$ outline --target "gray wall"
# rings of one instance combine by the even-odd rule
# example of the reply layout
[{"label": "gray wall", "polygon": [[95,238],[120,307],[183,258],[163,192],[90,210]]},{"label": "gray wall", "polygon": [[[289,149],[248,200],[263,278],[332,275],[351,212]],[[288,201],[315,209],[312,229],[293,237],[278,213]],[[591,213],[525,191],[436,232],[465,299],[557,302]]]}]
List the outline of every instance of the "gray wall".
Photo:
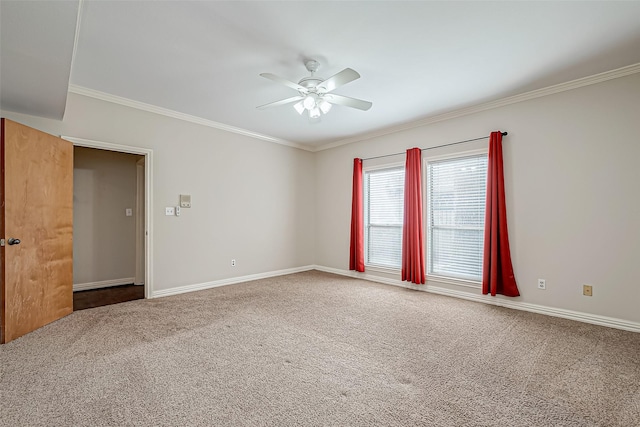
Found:
[{"label": "gray wall", "polygon": [[[52,134],[153,149],[153,291],[158,291],[238,277],[312,265],[314,261],[315,217],[314,177],[315,173],[314,153],[216,129],[75,94],[70,93],[63,122],[2,111],[3,116]],[[178,205],[180,194],[192,194],[192,208],[183,210],[180,217],[164,216],[165,207]],[[238,260],[236,267],[231,267],[231,258]]]},{"label": "gray wall", "polygon": [[[330,149],[316,153],[316,264],[340,270],[348,270],[351,184],[353,158],[395,153],[415,146],[423,148],[485,135],[494,130],[508,131],[509,135],[503,139],[507,212],[513,263],[521,295],[518,301],[640,322],[640,278],[640,166],[639,118],[640,74],[630,76],[514,104]],[[430,280],[431,285],[479,295],[480,290]],[[593,297],[582,296],[582,284],[593,284]],[[368,271],[369,275],[399,279],[400,275]],[[547,290],[537,290],[537,278],[546,279]],[[477,144],[457,146],[456,150],[479,148]]]}]

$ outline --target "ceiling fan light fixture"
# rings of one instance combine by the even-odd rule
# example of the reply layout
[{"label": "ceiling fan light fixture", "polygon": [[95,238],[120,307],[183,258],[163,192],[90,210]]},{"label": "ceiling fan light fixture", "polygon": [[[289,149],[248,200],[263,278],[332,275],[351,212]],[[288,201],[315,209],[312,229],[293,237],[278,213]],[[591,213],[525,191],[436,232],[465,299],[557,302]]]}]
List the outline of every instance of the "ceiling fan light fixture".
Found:
[{"label": "ceiling fan light fixture", "polygon": [[298,114],[302,115],[305,110],[305,108],[303,104],[303,101],[301,101],[295,104],[294,105],[295,110],[299,113]]},{"label": "ceiling fan light fixture", "polygon": [[330,103],[324,100],[321,100],[318,104],[318,106],[322,112],[323,114],[327,114],[330,110],[332,106]]},{"label": "ceiling fan light fixture", "polygon": [[317,95],[310,93],[303,101],[303,105],[307,110],[311,110],[316,107],[316,105]]},{"label": "ceiling fan light fixture", "polygon": [[309,110],[309,117],[313,119],[314,118],[319,118],[321,114],[320,108],[318,108],[317,106]]}]

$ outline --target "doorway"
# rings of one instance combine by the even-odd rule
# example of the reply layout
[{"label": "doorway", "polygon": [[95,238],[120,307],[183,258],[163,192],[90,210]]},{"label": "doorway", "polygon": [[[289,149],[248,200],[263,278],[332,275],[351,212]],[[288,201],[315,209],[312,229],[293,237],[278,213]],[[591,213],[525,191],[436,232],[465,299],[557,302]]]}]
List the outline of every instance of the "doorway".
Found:
[{"label": "doorway", "polygon": [[73,143],[76,162],[74,168],[74,217],[74,309],[88,308],[143,298],[150,298],[153,290],[151,252],[152,204],[152,150],[64,136],[62,138]]},{"label": "doorway", "polygon": [[143,186],[138,186],[138,169],[143,166],[144,157],[140,155],[100,149],[74,146],[73,209],[73,274],[74,310],[111,304],[144,297],[144,273],[136,277],[138,267],[143,261],[143,251],[138,249],[138,243],[141,239],[143,230],[138,224],[139,210],[144,211],[143,195],[137,196],[138,189],[143,190]]}]

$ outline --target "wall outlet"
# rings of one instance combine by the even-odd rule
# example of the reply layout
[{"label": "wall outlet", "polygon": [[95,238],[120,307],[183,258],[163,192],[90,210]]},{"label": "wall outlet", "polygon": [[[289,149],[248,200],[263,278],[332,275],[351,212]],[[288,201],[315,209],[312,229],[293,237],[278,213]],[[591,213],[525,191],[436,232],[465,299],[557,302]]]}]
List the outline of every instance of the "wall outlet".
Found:
[{"label": "wall outlet", "polygon": [[236,266],[236,261],[237,260],[233,259],[231,261],[231,266],[234,267]]},{"label": "wall outlet", "polygon": [[583,295],[586,296],[592,296],[592,285],[583,285]]},{"label": "wall outlet", "polygon": [[542,290],[546,289],[546,280],[544,279],[538,279],[538,289],[542,289]]},{"label": "wall outlet", "polygon": [[166,207],[165,210],[165,215],[168,216],[174,216],[175,214],[175,208],[173,207]]}]

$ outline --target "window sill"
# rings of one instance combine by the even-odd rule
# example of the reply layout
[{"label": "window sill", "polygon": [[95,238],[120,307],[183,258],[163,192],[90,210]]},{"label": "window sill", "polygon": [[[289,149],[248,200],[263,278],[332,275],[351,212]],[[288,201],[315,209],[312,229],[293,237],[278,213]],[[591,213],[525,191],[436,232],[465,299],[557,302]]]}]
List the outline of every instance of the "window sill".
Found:
[{"label": "window sill", "polygon": [[[481,282],[477,281],[452,278],[443,276],[431,275],[426,275],[426,283],[433,282],[456,286],[467,287],[477,289],[481,289]],[[365,272],[373,272],[400,276],[402,270],[399,268],[394,268],[371,265],[365,265]]]},{"label": "window sill", "polygon": [[440,276],[428,275],[426,279],[427,283],[432,282],[436,282],[450,285],[466,287],[474,288],[478,289],[481,288],[481,282],[469,280],[459,279],[447,277]]},{"label": "window sill", "polygon": [[365,263],[365,271],[370,271],[388,274],[401,274],[401,269],[397,268],[384,267],[380,266],[372,265],[366,265]]}]

